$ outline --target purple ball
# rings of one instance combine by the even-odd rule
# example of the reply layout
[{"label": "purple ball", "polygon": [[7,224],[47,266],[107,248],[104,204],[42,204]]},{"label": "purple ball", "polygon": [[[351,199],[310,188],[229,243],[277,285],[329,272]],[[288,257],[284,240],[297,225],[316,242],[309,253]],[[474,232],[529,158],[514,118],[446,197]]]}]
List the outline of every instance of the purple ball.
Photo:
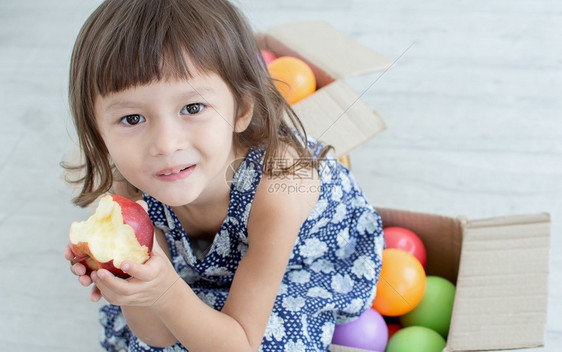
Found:
[{"label": "purple ball", "polygon": [[332,340],[332,344],[374,351],[384,351],[388,342],[388,330],[383,317],[373,308],[369,308],[366,312],[361,315],[358,319],[346,324],[336,326]]}]

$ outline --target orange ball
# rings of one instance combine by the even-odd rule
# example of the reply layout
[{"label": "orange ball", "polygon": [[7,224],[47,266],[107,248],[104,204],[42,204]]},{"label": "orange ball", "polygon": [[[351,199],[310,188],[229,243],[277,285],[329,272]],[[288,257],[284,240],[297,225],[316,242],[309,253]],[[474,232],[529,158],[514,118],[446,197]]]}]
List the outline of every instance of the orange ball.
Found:
[{"label": "orange ball", "polygon": [[416,307],[423,297],[426,281],[426,274],[420,262],[412,255],[400,249],[391,248],[383,250],[382,267],[377,289],[376,297],[373,304],[373,308],[383,315],[388,316],[398,316],[407,313]]},{"label": "orange ball", "polygon": [[303,99],[314,92],[316,89],[316,80],[312,69],[303,61],[295,57],[283,56],[271,61],[267,67],[269,72],[273,79],[277,88],[289,104],[293,104]]}]

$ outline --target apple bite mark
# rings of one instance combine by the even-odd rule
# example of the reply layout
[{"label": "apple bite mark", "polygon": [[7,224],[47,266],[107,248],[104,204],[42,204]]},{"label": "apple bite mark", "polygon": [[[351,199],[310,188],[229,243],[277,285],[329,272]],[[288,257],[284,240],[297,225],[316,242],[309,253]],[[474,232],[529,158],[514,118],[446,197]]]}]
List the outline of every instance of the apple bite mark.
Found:
[{"label": "apple bite mark", "polygon": [[95,213],[85,221],[72,223],[69,236],[71,249],[79,262],[85,265],[89,272],[102,268],[106,269],[121,277],[129,276],[120,270],[122,262],[126,260],[142,264],[150,257],[153,243],[153,226],[144,209],[138,204],[126,198],[114,194],[102,197]]}]

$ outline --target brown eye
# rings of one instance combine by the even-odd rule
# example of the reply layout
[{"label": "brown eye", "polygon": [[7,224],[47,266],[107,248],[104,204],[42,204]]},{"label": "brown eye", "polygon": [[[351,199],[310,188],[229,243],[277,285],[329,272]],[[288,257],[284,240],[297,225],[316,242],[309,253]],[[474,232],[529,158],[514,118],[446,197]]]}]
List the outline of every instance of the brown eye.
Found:
[{"label": "brown eye", "polygon": [[196,114],[202,111],[204,108],[203,104],[199,103],[192,103],[194,104],[189,104],[183,107],[182,111],[180,112],[183,114]]},{"label": "brown eye", "polygon": [[127,125],[136,125],[142,122],[144,122],[144,117],[141,115],[135,114],[131,114],[133,115],[128,115],[124,117],[123,116],[122,122]]}]

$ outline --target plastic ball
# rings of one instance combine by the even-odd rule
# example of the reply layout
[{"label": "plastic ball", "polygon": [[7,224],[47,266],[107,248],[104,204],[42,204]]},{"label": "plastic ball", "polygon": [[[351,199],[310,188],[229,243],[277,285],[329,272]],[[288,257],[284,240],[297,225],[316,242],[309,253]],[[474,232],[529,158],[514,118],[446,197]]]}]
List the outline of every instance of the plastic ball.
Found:
[{"label": "plastic ball", "polygon": [[385,237],[386,248],[394,248],[401,249],[411,254],[419,260],[424,268],[426,264],[426,250],[424,245],[420,238],[411,230],[401,227],[389,227],[383,229]]},{"label": "plastic ball", "polygon": [[265,49],[261,49],[260,52],[262,58],[265,65],[266,66],[270,65],[268,64],[270,63],[278,57],[271,51]]},{"label": "plastic ball", "polygon": [[294,57],[285,56],[276,59],[269,63],[268,70],[274,81],[277,88],[289,104],[293,104],[303,99],[314,92],[316,89],[316,80],[312,69],[303,61]]},{"label": "plastic ball", "polygon": [[446,342],[442,336],[436,332],[428,328],[419,326],[413,326],[409,327],[406,327],[395,333],[389,341],[385,352],[408,352],[412,351],[421,352],[442,352],[446,346]]},{"label": "plastic ball", "polygon": [[402,250],[392,248],[383,250],[382,266],[380,277],[377,286],[377,293],[372,307],[384,316],[397,316],[405,314],[414,309],[421,300],[423,296],[425,288],[426,277],[424,269],[418,260],[410,254]]},{"label": "plastic ball", "polygon": [[388,341],[388,332],[386,324],[383,317],[377,312],[371,308],[366,311],[357,319],[348,323],[340,325],[336,325],[332,340],[332,344],[372,351],[384,351]]},{"label": "plastic ball", "polygon": [[452,283],[443,278],[435,276],[427,276],[425,292],[421,301],[413,310],[399,318],[403,326],[423,326],[434,330],[444,337],[447,337],[450,325],[456,289]]},{"label": "plastic ball", "polygon": [[393,323],[389,324],[387,324],[388,333],[388,337],[389,339],[398,331],[403,328],[403,326],[399,324]]}]

